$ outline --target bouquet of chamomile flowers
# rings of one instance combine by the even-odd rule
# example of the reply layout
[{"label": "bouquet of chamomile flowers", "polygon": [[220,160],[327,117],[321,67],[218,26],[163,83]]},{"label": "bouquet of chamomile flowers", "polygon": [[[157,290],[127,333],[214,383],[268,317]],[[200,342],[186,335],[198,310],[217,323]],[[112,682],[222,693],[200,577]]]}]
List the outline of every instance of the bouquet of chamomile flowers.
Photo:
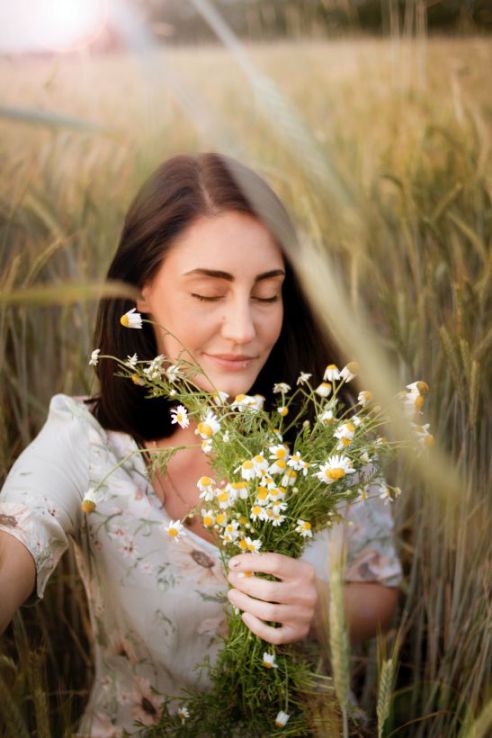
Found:
[{"label": "bouquet of chamomile flowers", "polygon": [[[371,392],[361,391],[350,405],[343,396],[357,369],[353,362],[341,369],[331,363],[326,367],[322,383],[313,386],[310,374],[301,372],[294,388],[280,381],[271,388],[276,401],[267,412],[263,396],[242,394],[232,398],[219,390],[209,393],[198,388],[192,379],[203,370],[192,362],[181,359],[171,364],[163,355],[144,362],[135,355],[124,360],[101,356],[96,348],[91,357],[92,365],[105,357],[117,362],[119,375],[148,389],[148,396],[172,399],[171,421],[184,429],[195,423],[197,442],[208,456],[215,476],[203,476],[196,480],[200,503],[192,512],[200,515],[203,525],[214,533],[225,569],[231,557],[244,552],[275,552],[297,558],[315,534],[341,520],[343,505],[360,499],[371,505],[367,491],[373,481],[382,477],[382,465],[397,444],[388,441],[380,432],[386,420],[380,408],[372,403]],[[272,645],[261,640],[247,628],[238,609],[227,609],[228,633],[215,664],[209,665],[212,691],[188,695],[175,715],[170,712],[165,701],[160,725],[147,730],[146,736],[240,736],[315,735],[305,696],[319,691],[322,680],[302,644]],[[411,415],[420,414],[427,385],[423,382],[413,382],[400,396]],[[187,533],[182,520],[173,520],[164,533],[177,541]],[[140,329],[143,321],[133,310],[121,318],[123,326]],[[162,471],[173,452],[172,448],[153,455],[153,464]],[[418,442],[424,446],[433,443],[427,426],[415,426]],[[389,502],[399,494],[399,489],[386,484],[375,489]],[[93,509],[98,495],[91,491],[82,504],[87,513]]]}]

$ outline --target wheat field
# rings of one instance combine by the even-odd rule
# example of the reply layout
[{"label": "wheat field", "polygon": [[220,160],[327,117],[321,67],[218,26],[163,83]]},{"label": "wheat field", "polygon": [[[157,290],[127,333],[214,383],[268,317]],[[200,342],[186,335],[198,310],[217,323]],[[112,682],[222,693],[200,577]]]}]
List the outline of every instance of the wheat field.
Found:
[{"label": "wheat field", "polygon": [[[492,735],[492,568],[491,451],[492,304],[491,41],[484,37],[454,39],[424,38],[301,42],[143,50],[92,57],[88,51],[67,57],[0,59],[0,278],[1,476],[43,423],[50,397],[55,393],[84,394],[96,389],[89,366],[97,291],[117,241],[125,209],[144,177],[163,159],[177,152],[215,150],[238,156],[264,174],[289,206],[302,237],[324,253],[345,297],[330,319],[340,325],[345,307],[369,326],[372,342],[385,360],[380,373],[390,372],[401,384],[422,378],[432,387],[426,412],[440,455],[428,476],[405,458],[391,471],[404,491],[395,508],[397,538],[405,572],[399,616],[390,634],[352,654],[352,685],[360,704],[373,720],[366,735],[374,735],[379,660],[399,643],[393,687],[386,686],[386,716],[380,735],[414,738],[478,738]],[[84,704],[91,677],[90,631],[84,597],[71,556],[66,556],[40,605],[23,609],[3,638],[0,659],[0,728],[5,736],[69,736]],[[459,480],[459,494],[449,488],[441,458]]]}]

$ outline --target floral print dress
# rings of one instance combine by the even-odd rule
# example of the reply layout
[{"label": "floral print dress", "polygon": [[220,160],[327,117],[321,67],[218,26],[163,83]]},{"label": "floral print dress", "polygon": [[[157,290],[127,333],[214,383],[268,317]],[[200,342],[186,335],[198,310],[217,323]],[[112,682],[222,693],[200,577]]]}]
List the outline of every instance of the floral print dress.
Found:
[{"label": "floral print dress", "polygon": [[[125,731],[136,733],[135,719],[149,726],[157,722],[163,698],[172,697],[171,710],[177,709],[183,689],[196,687],[206,690],[209,682],[203,660],[208,656],[212,664],[225,634],[226,583],[217,547],[190,531],[180,541],[170,540],[163,530],[170,519],[149,480],[146,465],[132,436],[103,429],[82,399],[59,394],[52,398],[46,423],[39,434],[14,463],[0,495],[0,529],[21,540],[33,556],[36,567],[36,590],[27,605],[42,597],[48,580],[69,543],[73,544],[78,565],[88,597],[95,647],[95,680],[89,701],[77,734],[81,738],[117,738]],[[348,514],[350,525],[345,526],[348,546],[346,581],[377,581],[389,586],[398,586],[402,572],[392,539],[392,518],[389,509],[378,499],[352,505]],[[328,531],[321,532],[308,545],[302,557],[312,563],[319,578],[328,580]],[[89,514],[82,513],[81,502],[87,491],[103,482],[103,489],[95,510]]]}]

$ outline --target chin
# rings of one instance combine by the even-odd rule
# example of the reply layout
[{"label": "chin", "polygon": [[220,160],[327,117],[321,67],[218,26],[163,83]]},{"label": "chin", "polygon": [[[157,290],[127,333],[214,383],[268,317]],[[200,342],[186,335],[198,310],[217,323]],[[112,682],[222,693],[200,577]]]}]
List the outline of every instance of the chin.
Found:
[{"label": "chin", "polygon": [[200,388],[207,392],[214,392],[215,389],[227,393],[230,399],[234,399],[235,396],[241,394],[248,394],[250,390],[256,381],[257,375],[250,378],[233,378],[222,375],[220,376],[211,376],[210,378],[214,385],[213,387],[205,378],[201,377],[196,383]]}]

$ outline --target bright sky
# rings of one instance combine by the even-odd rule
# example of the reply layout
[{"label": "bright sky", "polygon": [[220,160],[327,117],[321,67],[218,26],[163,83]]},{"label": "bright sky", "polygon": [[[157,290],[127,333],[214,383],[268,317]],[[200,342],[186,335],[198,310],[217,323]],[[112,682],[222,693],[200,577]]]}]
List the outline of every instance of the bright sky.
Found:
[{"label": "bright sky", "polygon": [[107,19],[107,0],[0,0],[0,53],[15,53],[40,50],[65,51],[90,44],[102,29]]}]

